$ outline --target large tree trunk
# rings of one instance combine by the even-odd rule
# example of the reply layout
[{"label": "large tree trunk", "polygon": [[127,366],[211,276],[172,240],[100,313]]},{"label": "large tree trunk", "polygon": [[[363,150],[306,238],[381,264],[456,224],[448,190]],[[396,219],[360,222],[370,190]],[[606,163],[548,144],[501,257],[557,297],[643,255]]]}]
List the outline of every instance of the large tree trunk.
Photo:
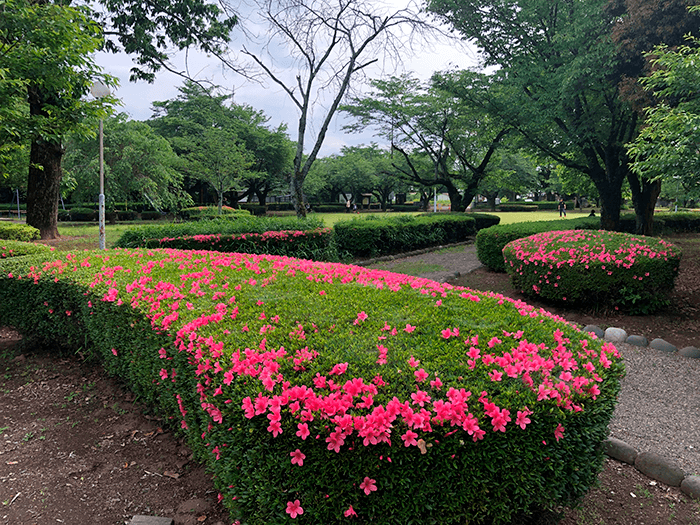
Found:
[{"label": "large tree trunk", "polygon": [[58,204],[60,193],[60,184],[62,177],[61,163],[64,150],[61,144],[38,139],[32,142],[30,152],[30,163],[28,175],[27,200],[27,224],[38,229],[42,240],[54,239],[59,237],[57,225]]},{"label": "large tree trunk", "polygon": [[661,180],[651,181],[644,179],[640,179],[634,174],[631,171],[628,175],[628,179],[632,193],[636,217],[636,234],[649,236],[653,235],[653,219],[656,201],[660,193],[661,185]]},{"label": "large tree trunk", "polygon": [[601,225],[602,229],[610,231],[618,231],[620,226],[620,210],[622,199],[621,194],[621,190],[626,174],[612,173],[601,170],[592,173],[587,173],[595,185],[600,196],[601,218]]},{"label": "large tree trunk", "polygon": [[291,178],[290,188],[293,205],[294,205],[297,217],[302,218],[306,218],[306,212],[305,201],[302,186],[304,179],[303,175],[300,173],[294,173]]}]

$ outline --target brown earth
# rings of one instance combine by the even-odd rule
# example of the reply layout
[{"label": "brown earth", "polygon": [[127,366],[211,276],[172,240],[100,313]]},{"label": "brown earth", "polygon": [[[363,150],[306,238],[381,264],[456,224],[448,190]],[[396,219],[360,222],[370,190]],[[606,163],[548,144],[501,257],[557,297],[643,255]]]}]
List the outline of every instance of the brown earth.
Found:
[{"label": "brown earth", "polygon": [[[190,452],[170,429],[135,401],[132,395],[93,364],[82,362],[79,354],[59,357],[23,347],[19,334],[7,328],[0,330],[0,524],[25,525],[63,524],[126,524],[135,515],[154,515],[172,517],[177,525],[231,523],[205,470],[191,459]],[[608,459],[595,487],[577,510],[566,510],[562,525],[700,524],[700,502],[689,499],[678,490],[650,480],[631,466]],[[700,235],[673,238],[685,251],[670,309],[654,316],[632,317],[613,312],[567,312],[547,307],[578,323],[622,327],[631,333],[663,338],[681,348],[688,345],[700,346]],[[505,276],[480,268],[451,282],[477,289],[495,291],[520,298]],[[430,253],[423,260],[430,263]]]}]

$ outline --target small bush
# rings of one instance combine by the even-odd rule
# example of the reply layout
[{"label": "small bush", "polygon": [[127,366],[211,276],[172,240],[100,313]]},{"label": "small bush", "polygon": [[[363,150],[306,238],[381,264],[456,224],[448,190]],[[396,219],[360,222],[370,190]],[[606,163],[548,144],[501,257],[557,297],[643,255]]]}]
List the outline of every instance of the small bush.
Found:
[{"label": "small bush", "polygon": [[90,208],[71,208],[69,211],[70,220],[78,222],[85,222],[96,221],[98,218],[98,211]]},{"label": "small bush", "polygon": [[664,232],[693,233],[700,232],[700,213],[694,212],[659,212],[654,214],[654,222],[663,221],[664,227]]},{"label": "small bush", "polygon": [[[536,205],[539,210],[558,210],[559,202],[557,201],[538,201],[531,203]],[[573,210],[575,207],[575,201],[565,201],[566,209],[569,210]]]},{"label": "small bush", "polygon": [[475,233],[475,220],[466,214],[427,214],[429,215],[386,217],[372,216],[337,222],[334,226],[335,238],[340,254],[346,253],[353,257],[371,257],[408,251],[437,245],[464,241]]},{"label": "small bush", "polygon": [[614,232],[580,231],[551,231],[516,240],[506,245],[503,251],[505,266],[514,286],[526,294],[549,301],[576,305],[624,307],[634,313],[651,313],[666,304],[665,298],[673,289],[681,258],[680,250],[663,240]]},{"label": "small bush", "polygon": [[38,239],[40,238],[40,234],[39,230],[31,226],[24,224],[17,224],[6,222],[0,222],[0,239],[20,241],[26,242]]},{"label": "small bush", "polygon": [[[506,272],[502,252],[505,245],[514,240],[547,231],[559,230],[563,227],[561,221],[554,220],[552,221],[539,221],[493,226],[479,231],[476,236],[477,257],[481,263],[493,271],[500,272]],[[598,229],[600,225],[600,219],[596,217],[584,217],[586,218],[570,219],[565,222],[566,227],[570,229]]]},{"label": "small bush", "polygon": [[162,213],[161,212],[150,210],[152,211],[142,211],[140,214],[141,219],[144,220],[151,220],[153,221],[162,219],[164,217]]},{"label": "small bush", "polygon": [[247,203],[240,203],[239,206],[241,211],[246,211],[251,214],[257,216],[264,216],[266,213],[266,206],[257,204]]},{"label": "small bush", "polygon": [[4,259],[12,257],[19,257],[27,255],[42,254],[46,255],[47,254],[54,250],[54,248],[41,244],[36,244],[32,243],[8,240],[0,240],[0,259]]},{"label": "small bush", "polygon": [[500,211],[505,212],[533,212],[538,210],[538,205],[534,203],[501,203],[498,207]]},{"label": "small bush", "polygon": [[590,337],[552,314],[495,294],[485,294],[408,276],[338,264],[316,263],[283,257],[169,250],[115,250],[106,261],[103,252],[84,252],[48,258],[17,258],[0,262],[0,317],[24,333],[35,333],[50,342],[80,344],[84,351],[100,358],[108,372],[118,376],[147,404],[178,426],[195,453],[205,460],[232,518],[256,525],[296,522],[312,525],[351,523],[451,525],[506,524],[520,517],[574,503],[595,483],[602,464],[602,450],[624,367],[614,346]]},{"label": "small bush", "polygon": [[477,231],[497,225],[500,223],[500,216],[485,213],[475,212],[467,212],[468,216],[473,218],[476,222],[476,229]]},{"label": "small bush", "polygon": [[133,210],[130,210],[126,211],[118,211],[117,214],[117,219],[120,221],[132,221],[136,219],[137,217],[137,212]]}]

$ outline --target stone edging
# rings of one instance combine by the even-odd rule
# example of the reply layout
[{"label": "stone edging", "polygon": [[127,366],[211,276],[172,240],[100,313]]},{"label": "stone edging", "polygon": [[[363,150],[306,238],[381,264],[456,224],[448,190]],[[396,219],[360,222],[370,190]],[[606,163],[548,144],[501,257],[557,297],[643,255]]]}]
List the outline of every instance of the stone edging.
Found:
[{"label": "stone edging", "polygon": [[[676,463],[653,452],[639,452],[623,441],[615,438],[608,438],[604,443],[604,451],[607,456],[622,462],[632,465],[643,474],[650,478],[670,486],[679,487],[683,493],[694,499],[700,499],[700,475],[687,475]],[[596,325],[587,325],[582,330],[591,333],[600,339],[615,343],[625,343],[636,346],[653,348],[664,352],[675,353],[690,358],[700,358],[700,349],[690,346],[680,349],[660,338],[655,339],[650,342],[644,336],[632,335],[628,336],[625,330],[620,328],[610,327],[604,331]]]}]

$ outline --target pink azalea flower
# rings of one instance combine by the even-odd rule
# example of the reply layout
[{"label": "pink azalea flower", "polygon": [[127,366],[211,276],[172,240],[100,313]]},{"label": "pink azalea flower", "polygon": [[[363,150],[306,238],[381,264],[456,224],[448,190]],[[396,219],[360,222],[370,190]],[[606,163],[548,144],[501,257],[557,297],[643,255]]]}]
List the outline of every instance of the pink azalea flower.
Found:
[{"label": "pink azalea flower", "polygon": [[300,501],[298,499],[293,502],[289,501],[287,504],[286,512],[292,517],[290,518],[295,518],[304,513],[303,509],[300,505]]},{"label": "pink azalea flower", "polygon": [[357,516],[357,514],[353,508],[351,504],[348,509],[345,511],[344,512],[344,516],[346,517],[350,517]]},{"label": "pink azalea flower", "polygon": [[303,466],[303,460],[307,457],[298,449],[290,453],[291,458],[292,456],[291,462],[292,464],[296,464],[300,466]]},{"label": "pink azalea flower", "polygon": [[297,425],[298,429],[296,433],[297,437],[298,436],[303,440],[305,440],[310,434],[307,423],[300,423]]},{"label": "pink azalea flower", "polygon": [[118,354],[116,348],[112,348],[112,350],[111,350],[113,354],[113,355],[117,356]]},{"label": "pink azalea flower", "polygon": [[563,438],[565,429],[559,422],[554,432],[555,437],[557,442],[561,439]]},{"label": "pink azalea flower", "polygon": [[365,494],[368,495],[373,491],[377,491],[376,480],[372,479],[368,477],[365,477],[362,483],[360,484],[360,488],[364,490]]},{"label": "pink azalea flower", "polygon": [[422,368],[414,372],[415,379],[419,382],[423,382],[428,376],[428,373]]},{"label": "pink azalea flower", "polygon": [[406,324],[406,326],[404,329],[404,331],[408,333],[412,333],[416,328],[416,326],[413,326],[409,324]]}]

